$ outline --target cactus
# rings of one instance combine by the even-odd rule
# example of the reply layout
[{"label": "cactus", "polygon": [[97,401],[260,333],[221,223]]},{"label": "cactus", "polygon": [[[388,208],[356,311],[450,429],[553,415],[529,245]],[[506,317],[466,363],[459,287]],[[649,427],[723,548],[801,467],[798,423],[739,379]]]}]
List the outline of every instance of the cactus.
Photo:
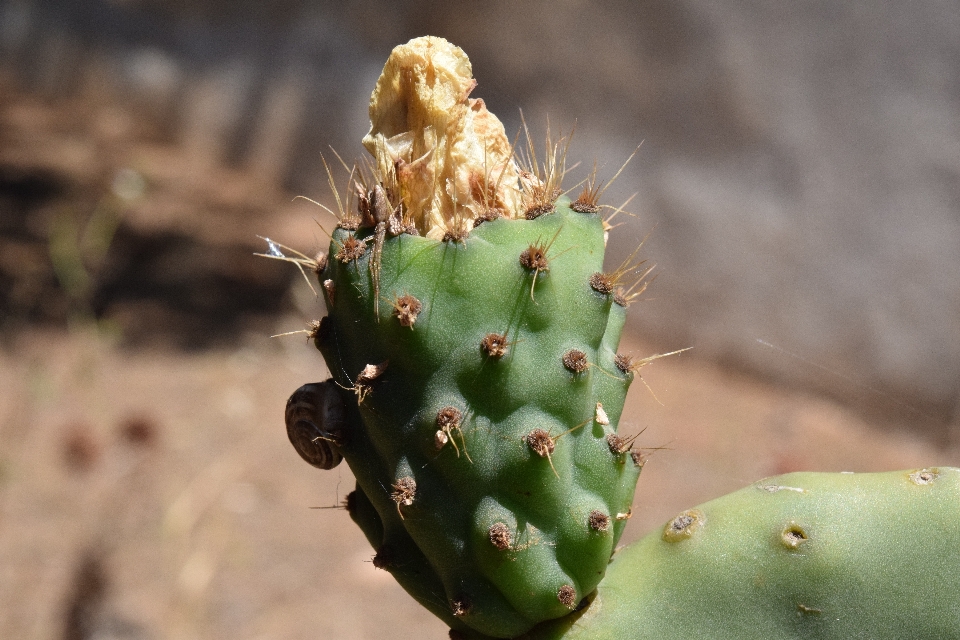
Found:
[{"label": "cactus", "polygon": [[[391,572],[418,562],[452,623],[498,637],[514,637],[541,621],[566,615],[597,587],[628,518],[641,461],[615,429],[634,372],[628,358],[616,351],[631,295],[618,287],[625,273],[603,274],[605,227],[595,202],[596,188],[575,203],[560,195],[565,141],[551,143],[546,161],[519,168],[500,123],[477,101],[466,97],[474,84],[464,53],[441,39],[422,38],[394,51],[371,101],[372,131],[364,141],[375,156],[373,166],[356,184],[358,212],[341,208],[326,264],[315,263],[329,314],[312,331],[344,402],[358,409],[317,447],[337,450],[358,476],[358,504],[373,506],[356,517],[377,550],[378,565]],[[396,121],[400,98],[405,119]],[[399,553],[408,561],[390,561]]]},{"label": "cactus", "polygon": [[[350,171],[350,190],[342,197],[329,170],[339,220],[327,254],[293,259],[315,271],[329,314],[308,330],[333,375],[329,381],[305,385],[290,398],[285,412],[289,438],[305,461],[329,469],[345,458],[358,481],[345,506],[375,550],[374,565],[391,573],[410,594],[451,626],[451,638],[637,638],[674,636],[775,637],[820,633],[827,637],[853,637],[855,627],[883,630],[899,620],[893,600],[906,612],[952,611],[944,625],[960,626],[943,587],[957,588],[960,577],[919,562],[933,551],[946,553],[955,570],[958,528],[949,520],[932,524],[958,486],[955,470],[924,471],[911,475],[791,476],[761,484],[680,515],[661,532],[614,556],[627,519],[644,457],[617,428],[627,391],[643,361],[616,352],[628,305],[644,289],[646,274],[632,256],[615,271],[603,272],[603,256],[610,222],[600,217],[600,187],[593,172],[573,202],[561,190],[568,139],[550,140],[540,161],[528,132],[526,153],[519,163],[499,121],[471,93],[476,84],[464,52],[442,39],[426,37],[394,49],[370,101],[371,131],[363,140],[374,160]],[[894,565],[877,560],[925,527],[931,530],[904,555],[915,578],[909,586],[891,586]],[[937,599],[920,597],[924,582],[940,591]],[[270,256],[287,259],[272,242]],[[861,595],[873,608],[857,608]]]},{"label": "cactus", "polygon": [[525,637],[531,640],[633,640],[674,637],[759,639],[782,638],[960,638],[960,469],[940,468],[896,472],[855,474],[795,473],[762,481],[678,515],[673,521],[617,554],[590,607],[563,620],[542,625]]}]

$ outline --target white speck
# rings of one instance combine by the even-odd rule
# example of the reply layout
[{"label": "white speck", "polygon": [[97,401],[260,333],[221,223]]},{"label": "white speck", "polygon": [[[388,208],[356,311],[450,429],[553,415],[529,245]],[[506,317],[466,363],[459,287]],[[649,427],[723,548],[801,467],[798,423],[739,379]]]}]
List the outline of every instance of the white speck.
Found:
[{"label": "white speck", "polygon": [[262,238],[268,243],[268,248],[267,255],[274,257],[281,258],[286,258],[285,254],[281,250],[277,243],[268,238]]},{"label": "white speck", "polygon": [[595,416],[595,420],[598,424],[603,425],[609,425],[610,421],[607,415],[600,402],[597,402],[596,405]]},{"label": "white speck", "polygon": [[806,493],[806,490],[801,488],[778,485],[758,485],[757,488],[766,491],[770,493],[774,493],[780,491],[792,491],[800,493]]}]

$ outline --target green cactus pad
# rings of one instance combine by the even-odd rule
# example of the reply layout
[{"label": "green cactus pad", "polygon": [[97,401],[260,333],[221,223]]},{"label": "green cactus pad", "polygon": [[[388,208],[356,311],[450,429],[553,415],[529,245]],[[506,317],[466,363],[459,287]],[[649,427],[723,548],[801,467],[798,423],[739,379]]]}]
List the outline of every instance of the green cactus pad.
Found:
[{"label": "green cactus pad", "polygon": [[768,479],[684,513],[660,529],[616,555],[590,606],[562,620],[545,623],[523,637],[532,640],[631,640],[673,638],[735,638],[743,640],[781,638],[851,639],[960,638],[960,469],[942,468],[898,472],[859,474],[796,473]]},{"label": "green cactus pad", "polygon": [[[320,275],[329,312],[315,338],[337,383],[352,392],[359,419],[351,420],[338,447],[357,476],[359,487],[379,514],[384,538],[373,545],[385,545],[394,527],[402,528],[442,584],[449,611],[470,627],[497,637],[514,637],[540,621],[568,614],[600,581],[629,513],[639,469],[627,451],[614,451],[610,444],[632,375],[618,370],[614,357],[626,309],[590,286],[591,275],[602,270],[604,247],[602,222],[596,215],[573,212],[562,198],[553,212],[531,220],[496,220],[483,223],[460,241],[443,241],[405,234],[385,238],[380,250],[373,229],[335,231],[328,263]],[[523,253],[533,251],[546,260],[539,269],[524,264]],[[364,527],[368,536],[380,530],[371,524]]]}]

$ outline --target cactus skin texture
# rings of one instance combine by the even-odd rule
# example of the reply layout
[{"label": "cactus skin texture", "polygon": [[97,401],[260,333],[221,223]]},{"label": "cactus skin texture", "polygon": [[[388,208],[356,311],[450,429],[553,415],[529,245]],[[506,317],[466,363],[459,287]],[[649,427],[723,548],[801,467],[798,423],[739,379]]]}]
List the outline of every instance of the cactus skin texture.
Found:
[{"label": "cactus skin texture", "polygon": [[[385,240],[379,260],[380,305],[369,265],[373,251],[351,261],[330,260],[319,278],[336,286],[326,287],[328,312],[314,338],[354,414],[337,445],[358,479],[359,496],[378,513],[355,516],[376,549],[385,548],[383,568],[392,571],[420,564],[424,582],[436,583],[428,593],[467,626],[497,637],[514,637],[540,621],[568,614],[599,583],[628,517],[640,469],[628,451],[615,451],[610,445],[633,373],[618,370],[614,358],[627,309],[590,287],[590,275],[602,271],[603,229],[599,216],[574,212],[562,198],[553,212],[531,220],[494,220],[478,225],[464,241],[448,242],[404,234]],[[532,247],[543,246],[550,268],[537,273],[522,264],[521,255]],[[338,229],[333,235],[331,255],[355,237],[365,241],[373,231]],[[421,307],[412,326],[406,326],[399,298],[413,297]],[[411,591],[422,590],[411,576],[396,576]],[[407,560],[388,562],[391,553]],[[491,349],[489,335],[499,337]]]},{"label": "cactus skin texture", "polygon": [[[923,470],[856,474],[796,473],[768,479],[700,506],[617,553],[591,605],[561,620],[545,623],[523,637],[529,640],[632,640],[670,638],[729,638],[762,640],[788,638],[846,639],[960,638],[960,469],[943,467]],[[694,512],[700,523],[686,536],[683,516]]]}]

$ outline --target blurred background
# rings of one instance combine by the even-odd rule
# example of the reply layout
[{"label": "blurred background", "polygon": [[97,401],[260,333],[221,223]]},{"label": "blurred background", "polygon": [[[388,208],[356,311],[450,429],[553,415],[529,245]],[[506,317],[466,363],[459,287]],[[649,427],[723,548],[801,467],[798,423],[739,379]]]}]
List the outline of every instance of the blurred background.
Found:
[{"label": "blurred background", "polygon": [[640,150],[603,199],[618,206],[636,193],[611,236],[608,263],[613,268],[648,235],[641,256],[657,263],[658,278],[643,301],[634,304],[623,350],[644,356],[691,346],[693,350],[651,363],[631,393],[621,429],[650,449],[625,541],[637,538],[682,510],[765,476],[794,470],[865,471],[960,463],[960,11],[942,0],[791,3],[757,0],[455,2],[142,0],[0,0],[0,638],[444,638],[446,630],[370,563],[372,551],[338,505],[353,485],[348,468],[322,473],[302,463],[285,438],[282,415],[285,398],[300,385],[327,377],[321,358],[298,336],[270,339],[323,314],[322,306],[291,265],[254,257],[267,237],[309,254],[324,247],[331,218],[296,194],[331,203],[320,154],[359,158],[370,92],[392,47],[420,35],[443,35],[470,55],[481,96],[512,133],[519,129],[521,108],[536,137],[573,129],[571,186],[594,166],[609,179],[640,143]]}]

